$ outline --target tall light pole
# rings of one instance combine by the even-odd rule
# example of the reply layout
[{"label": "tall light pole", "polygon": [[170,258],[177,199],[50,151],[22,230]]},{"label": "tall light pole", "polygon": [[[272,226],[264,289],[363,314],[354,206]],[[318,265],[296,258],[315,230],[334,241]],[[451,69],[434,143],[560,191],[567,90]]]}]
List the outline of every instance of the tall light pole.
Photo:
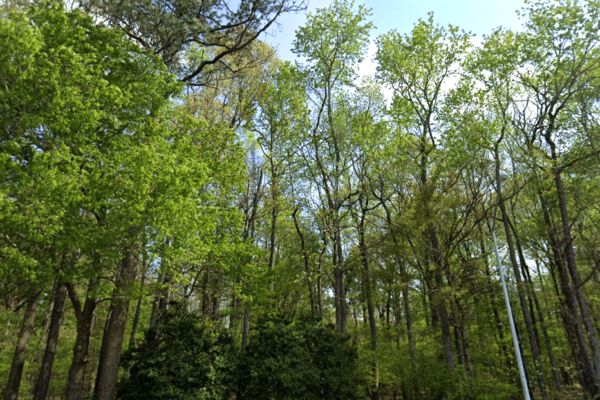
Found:
[{"label": "tall light pole", "polygon": [[[503,268],[498,248],[497,239],[495,232],[495,217],[497,209],[501,200],[499,186],[496,187],[497,199],[494,209],[494,214],[492,220],[492,224],[490,228],[492,234],[496,259],[497,262],[503,290],[511,331],[518,367],[525,400],[531,400],[521,352],[520,350],[519,341],[516,331],[513,315]],[[507,179],[507,175],[500,173],[496,184],[499,185]]]}]

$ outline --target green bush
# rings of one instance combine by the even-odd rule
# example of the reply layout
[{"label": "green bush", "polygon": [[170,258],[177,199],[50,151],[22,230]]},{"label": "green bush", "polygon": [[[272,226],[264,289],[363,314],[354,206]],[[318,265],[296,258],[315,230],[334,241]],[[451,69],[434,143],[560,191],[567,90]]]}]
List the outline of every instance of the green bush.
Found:
[{"label": "green bush", "polygon": [[144,340],[123,355],[123,365],[127,372],[118,389],[118,398],[125,400],[157,400],[161,399],[178,400],[227,400],[232,393],[235,361],[239,353],[231,337],[226,331],[203,324],[198,315],[185,311],[181,306],[162,315],[160,323],[146,332]]},{"label": "green bush", "polygon": [[271,314],[258,322],[252,333],[250,342],[243,350],[237,369],[238,399],[267,400],[329,400],[349,400],[361,398],[356,377],[358,357],[356,349],[349,344],[349,336],[338,334],[333,325],[316,320],[315,316],[305,315],[296,320],[281,314]]}]

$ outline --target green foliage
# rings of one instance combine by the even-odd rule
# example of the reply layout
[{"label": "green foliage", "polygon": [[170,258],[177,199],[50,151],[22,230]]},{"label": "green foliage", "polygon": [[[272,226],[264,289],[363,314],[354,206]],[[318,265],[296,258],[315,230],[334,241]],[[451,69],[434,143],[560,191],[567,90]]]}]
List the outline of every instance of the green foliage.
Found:
[{"label": "green foliage", "polygon": [[373,27],[373,23],[366,20],[371,14],[370,10],[361,5],[356,11],[353,10],[355,3],[347,0],[335,0],[330,6],[320,9],[314,14],[308,14],[306,25],[296,31],[293,52],[306,58],[309,64],[305,70],[314,88],[320,88],[330,91],[333,86],[352,84],[356,74],[355,69],[364,57],[369,40],[369,32]]},{"label": "green foliage", "polygon": [[[0,378],[6,378],[17,338],[22,297],[30,291],[43,291],[35,327],[47,326],[51,300],[46,288],[58,278],[71,285],[73,298],[98,299],[85,380],[85,397],[92,393],[103,329],[111,294],[142,301],[138,337],[150,320],[152,305],[157,299],[184,297],[189,308],[202,310],[202,316],[175,308],[126,355],[120,398],[246,399],[364,399],[361,389],[385,399],[513,399],[521,396],[518,375],[495,265],[490,265],[492,244],[486,224],[494,213],[490,150],[496,150],[498,165],[511,176],[503,187],[514,240],[525,259],[520,267],[528,286],[508,286],[513,301],[522,289],[536,322],[545,385],[551,399],[555,378],[567,391],[582,384],[578,355],[586,348],[573,340],[577,309],[568,310],[564,288],[581,289],[591,308],[591,318],[597,318],[600,214],[598,208],[600,41],[600,3],[574,0],[527,0],[523,33],[497,29],[473,49],[471,35],[453,26],[439,27],[430,14],[405,36],[393,31],[378,37],[378,78],[357,82],[356,71],[369,43],[370,11],[348,0],[338,0],[310,15],[306,25],[298,30],[293,51],[305,60],[292,66],[273,57],[274,50],[254,37],[277,13],[296,8],[299,2],[278,0],[240,2],[237,13],[223,1],[83,0],[97,20],[81,11],[67,11],[56,2],[43,2],[17,13],[18,7],[3,7],[0,31],[0,296],[6,307],[0,313]],[[52,397],[64,393],[77,324],[72,307],[67,307],[51,387]],[[46,329],[36,328],[27,355],[22,393],[32,390],[44,345]],[[122,282],[116,278],[124,252],[139,260],[146,280]],[[571,239],[561,241],[560,197],[554,186],[557,171],[563,175]],[[571,272],[560,273],[564,245],[572,243],[582,284],[575,286]],[[291,317],[310,306],[343,329],[342,304],[346,306],[348,338],[313,316]],[[521,338],[532,389],[540,391],[531,346]],[[243,329],[241,316],[248,306],[251,332],[241,354],[233,345]],[[249,18],[244,30],[231,24],[210,32],[209,26]],[[395,92],[389,111],[382,90],[382,80]],[[182,96],[180,80],[200,87]],[[514,315],[520,332],[527,332],[517,307]],[[440,331],[442,308],[448,316],[449,329]],[[228,325],[232,337],[211,325]],[[500,253],[507,259],[509,248],[501,244]],[[125,326],[131,334],[133,311]],[[268,314],[274,306],[287,314]],[[98,20],[128,32],[107,28]]]},{"label": "green foliage", "polygon": [[297,320],[277,313],[261,319],[251,334],[251,340],[240,355],[227,331],[202,323],[200,315],[186,311],[178,305],[175,309],[164,314],[156,327],[147,330],[142,341],[123,355],[123,363],[127,373],[120,384],[118,399],[227,399],[235,388],[240,399],[345,399],[360,399],[360,393],[356,373],[358,357],[357,350],[348,342],[349,336],[337,334],[333,325],[317,321],[306,314]]},{"label": "green foliage", "polygon": [[334,326],[317,320],[309,315],[305,315],[295,320],[281,313],[268,315],[259,321],[251,334],[250,343],[244,348],[238,367],[238,393],[241,399],[313,400],[356,399],[361,398],[356,378],[357,356],[356,349],[348,342],[349,336],[337,334]]},{"label": "green foliage", "polygon": [[225,330],[202,323],[199,315],[185,310],[181,305],[175,308],[163,314],[157,326],[146,331],[142,341],[123,355],[123,365],[127,371],[127,376],[120,382],[117,398],[125,400],[142,399],[146,400],[159,399],[185,400],[189,399],[200,400],[216,400],[227,399],[231,393],[234,374],[234,362],[239,352],[231,337]]},{"label": "green foliage", "polygon": [[[165,149],[165,129],[161,116],[170,96],[178,92],[180,88],[159,58],[141,50],[117,31],[95,24],[89,16],[79,11],[68,12],[58,3],[42,3],[23,12],[13,12],[0,21],[0,46],[5,50],[0,57],[0,123],[3,127],[0,138],[0,226],[3,233],[0,260],[6,266],[19,265],[20,276],[13,276],[9,269],[1,269],[0,273],[9,272],[9,280],[34,283],[52,281],[48,274],[58,271],[65,248],[76,249],[86,254],[102,248],[106,260],[120,256],[119,248],[127,242],[128,228],[148,216],[149,193],[153,187],[150,177],[157,175],[157,167],[163,165],[158,154]],[[68,271],[63,267],[63,273],[85,276],[86,268]]]}]

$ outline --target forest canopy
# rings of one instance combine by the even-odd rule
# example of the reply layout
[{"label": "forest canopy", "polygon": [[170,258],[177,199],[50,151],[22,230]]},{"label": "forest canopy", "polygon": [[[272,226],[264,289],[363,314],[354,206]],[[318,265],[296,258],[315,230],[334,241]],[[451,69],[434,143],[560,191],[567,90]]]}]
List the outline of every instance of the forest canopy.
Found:
[{"label": "forest canopy", "polygon": [[[520,399],[598,399],[600,388],[600,3],[590,0],[530,0],[520,11],[522,30],[498,28],[479,38],[453,25],[440,26],[431,12],[404,34],[401,27],[373,38],[372,10],[349,0],[338,0],[309,14],[291,46],[297,61],[283,61],[262,36],[283,14],[304,11],[307,4],[298,0],[206,1],[86,0],[77,3],[6,1],[0,5],[0,323],[0,381],[4,399],[267,399]],[[358,69],[372,43],[376,46],[376,75],[359,77]]]}]

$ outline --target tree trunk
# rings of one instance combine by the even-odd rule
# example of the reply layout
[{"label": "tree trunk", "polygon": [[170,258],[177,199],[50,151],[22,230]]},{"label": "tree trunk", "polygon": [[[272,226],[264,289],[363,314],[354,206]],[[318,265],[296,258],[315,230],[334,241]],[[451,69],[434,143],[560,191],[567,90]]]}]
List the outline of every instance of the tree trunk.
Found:
[{"label": "tree trunk", "polygon": [[463,347],[465,363],[467,370],[471,376],[474,376],[474,372],[470,350],[469,342],[467,334],[467,319],[465,315],[464,309],[457,300],[457,305],[460,310],[461,319],[460,317],[462,323],[460,328],[461,330],[461,334],[463,342]]},{"label": "tree trunk", "polygon": [[300,239],[301,245],[301,249],[303,256],[304,264],[309,295],[311,306],[311,312],[316,313],[317,311],[314,298],[310,267],[310,256],[306,247],[304,235],[301,230],[296,216],[299,208],[295,208],[292,214],[296,231]]},{"label": "tree trunk", "polygon": [[442,333],[442,340],[447,367],[451,370],[455,370],[455,361],[449,320],[447,312],[445,300],[441,292],[444,286],[443,277],[443,263],[436,229],[432,226],[429,227],[429,237],[432,247],[433,259],[435,267],[436,290],[435,297],[435,306],[440,321]]},{"label": "tree trunk", "polygon": [[215,279],[215,286],[212,293],[212,319],[213,321],[217,321],[219,317],[220,299],[220,294],[221,274],[217,272],[217,275]]},{"label": "tree trunk", "polygon": [[510,223],[504,202],[499,187],[498,190],[498,198],[505,235],[508,249],[508,253],[516,283],[518,297],[520,306],[524,319],[534,363],[536,370],[536,376],[539,389],[543,398],[547,398],[547,393],[544,375],[543,366],[541,362],[539,347],[534,328],[532,319],[525,294],[526,286],[522,279],[515,253],[515,249],[510,228]]},{"label": "tree trunk", "polygon": [[249,315],[250,307],[249,302],[246,302],[245,310],[244,315],[242,333],[242,347],[244,347],[247,345],[249,326]]},{"label": "tree trunk", "polygon": [[164,277],[163,284],[163,288],[161,294],[158,307],[159,314],[160,316],[160,312],[165,312],[168,308],[169,303],[170,287],[173,277],[171,274],[166,274]]},{"label": "tree trunk", "polygon": [[[156,324],[158,316],[158,309],[160,301],[161,295],[161,291],[160,289],[156,289],[152,305],[151,316],[150,321],[149,328],[153,328]],[[163,282],[164,276],[163,274],[159,274],[157,280],[157,285],[160,286]]]},{"label": "tree trunk", "polygon": [[510,262],[514,273],[521,310],[523,315],[534,363],[536,370],[537,383],[543,398],[547,398],[547,393],[544,375],[543,366],[541,362],[539,346],[535,334],[531,315],[528,308],[527,301],[525,297],[525,286],[522,280],[518,263],[516,257],[516,253],[511,232],[509,218],[502,193],[500,173],[499,142],[495,146],[494,158],[495,162],[496,186],[498,204],[501,214],[502,224],[503,224]]},{"label": "tree trunk", "polygon": [[341,238],[341,232],[339,226],[339,220],[336,224],[333,245],[333,253],[334,277],[335,290],[334,291],[336,310],[336,325],[339,333],[346,334],[347,313],[345,295],[343,260],[343,256]]},{"label": "tree trunk", "polygon": [[499,337],[499,346],[502,358],[505,358],[508,364],[512,365],[510,357],[504,339],[503,326],[499,314],[496,296],[496,287],[491,278],[491,274],[487,256],[487,251],[483,237],[483,230],[480,224],[478,225],[478,229],[480,236],[479,242],[481,254],[483,255],[485,266],[484,270],[490,290],[490,301],[494,318],[494,322],[497,332],[494,332],[494,336],[498,339]]},{"label": "tree trunk", "polygon": [[[277,240],[277,225],[278,213],[277,196],[277,192],[276,188],[271,188],[272,195],[272,199],[271,199],[273,203],[271,213],[271,228],[269,250],[269,271],[272,275],[275,267],[276,256]],[[274,289],[274,282],[273,277],[271,277],[270,284],[270,292],[273,293]],[[272,186],[276,185],[275,176],[271,184]]]},{"label": "tree trunk", "polygon": [[546,349],[550,360],[553,372],[554,384],[557,391],[562,392],[562,387],[560,377],[549,336],[547,330],[543,314],[534,289],[533,284],[522,248],[519,237],[513,224],[511,223],[510,225],[515,238],[515,242],[521,266],[524,272],[524,277],[526,281],[526,287],[530,300],[532,299],[534,303],[546,345]]},{"label": "tree trunk", "polygon": [[62,320],[64,312],[64,306],[67,294],[66,286],[60,282],[57,282],[55,291],[51,318],[45,350],[39,375],[34,394],[34,400],[46,400],[50,381],[52,368],[56,353]]},{"label": "tree trunk", "polygon": [[99,361],[97,381],[94,397],[95,400],[114,400],[116,392],[117,377],[126,325],[128,313],[129,303],[126,297],[126,292],[130,284],[135,281],[137,272],[136,249],[134,244],[133,248],[128,248],[122,260],[113,297],[112,308],[108,324],[103,340],[103,349]]},{"label": "tree trunk", "polygon": [[562,292],[567,306],[566,318],[574,333],[577,341],[578,352],[581,358],[585,386],[590,395],[598,391],[598,381],[596,376],[594,370],[586,341],[584,336],[575,296],[571,287],[571,283],[569,273],[564,265],[562,254],[557,238],[555,234],[549,212],[549,207],[540,190],[538,194],[541,204],[544,218],[547,228],[550,243],[554,256],[554,263],[557,268]]},{"label": "tree trunk", "polygon": [[[402,283],[401,290],[404,308],[407,333],[409,344],[409,348],[412,368],[414,376],[415,386],[415,393],[418,393],[418,377],[416,359],[416,347],[413,334],[412,318],[410,305],[409,286],[409,277],[405,263],[396,255],[395,259],[399,266]],[[388,226],[388,230],[395,246],[399,251],[399,242],[392,224],[392,218],[391,213],[386,203],[383,195],[378,199],[384,209],[386,216],[386,221]],[[381,191],[383,194],[383,180],[381,183],[382,187]]]},{"label": "tree trunk", "polygon": [[145,270],[141,277],[140,288],[141,292],[136,305],[136,310],[132,326],[129,343],[130,348],[135,345],[135,338],[140,317],[141,313],[141,308],[143,300],[144,295],[143,294],[144,285],[146,277],[146,273]]},{"label": "tree trunk", "polygon": [[323,275],[323,263],[324,257],[328,247],[328,242],[326,234],[322,233],[323,246],[319,255],[317,269],[317,301],[319,310],[319,314],[322,318],[324,309],[323,306],[323,287],[322,283]]},{"label": "tree trunk", "polygon": [[[379,400],[379,366],[377,360],[377,329],[374,306],[372,297],[371,288],[370,270],[367,245],[365,239],[365,223],[366,211],[363,207],[361,211],[360,222],[358,226],[359,244],[362,262],[364,269],[364,284],[365,298],[367,306],[368,318],[370,330],[370,338],[371,350],[375,359],[372,366],[374,378],[374,388],[371,392],[371,400]],[[362,201],[359,199],[362,207]]]},{"label": "tree trunk", "polygon": [[[577,374],[577,378],[582,388],[591,388],[591,383],[587,381],[586,370],[582,356],[579,350],[578,340],[571,319],[568,315],[568,309],[561,295],[561,286],[558,282],[555,261],[550,261],[549,268],[556,296],[559,301],[560,314],[562,322],[566,335]],[[561,380],[568,385],[573,384],[569,375]],[[551,259],[556,258],[549,255],[548,258]],[[564,372],[564,367],[560,370]]]},{"label": "tree trunk", "polygon": [[201,305],[201,311],[203,319],[207,321],[207,316],[209,312],[209,303],[210,299],[209,288],[210,285],[209,282],[211,278],[210,274],[210,270],[208,267],[204,273],[202,286]]},{"label": "tree trunk", "polygon": [[98,284],[96,279],[92,278],[89,283],[85,303],[82,309],[78,298],[74,288],[71,284],[66,284],[69,297],[73,305],[77,322],[77,331],[75,344],[73,350],[73,355],[69,373],[65,396],[65,400],[82,400],[83,394],[85,369],[89,360],[88,355],[91,332],[97,303],[93,296]]},{"label": "tree trunk", "polygon": [[34,325],[38,302],[41,292],[40,291],[33,294],[27,301],[22,324],[20,330],[14,355],[10,371],[4,398],[6,400],[16,400],[18,397],[21,380],[26,358],[26,354],[29,346],[29,343],[34,331]]},{"label": "tree trunk", "polygon": [[583,287],[577,268],[575,258],[575,254],[571,232],[571,224],[569,219],[564,188],[561,175],[561,170],[557,168],[554,175],[558,199],[563,239],[563,244],[566,251],[567,265],[573,284],[573,290],[581,312],[583,323],[586,329],[589,342],[591,347],[593,364],[596,371],[594,390],[594,395],[600,392],[598,383],[600,371],[600,350],[598,342],[596,330],[592,322],[592,320],[583,291]]}]

